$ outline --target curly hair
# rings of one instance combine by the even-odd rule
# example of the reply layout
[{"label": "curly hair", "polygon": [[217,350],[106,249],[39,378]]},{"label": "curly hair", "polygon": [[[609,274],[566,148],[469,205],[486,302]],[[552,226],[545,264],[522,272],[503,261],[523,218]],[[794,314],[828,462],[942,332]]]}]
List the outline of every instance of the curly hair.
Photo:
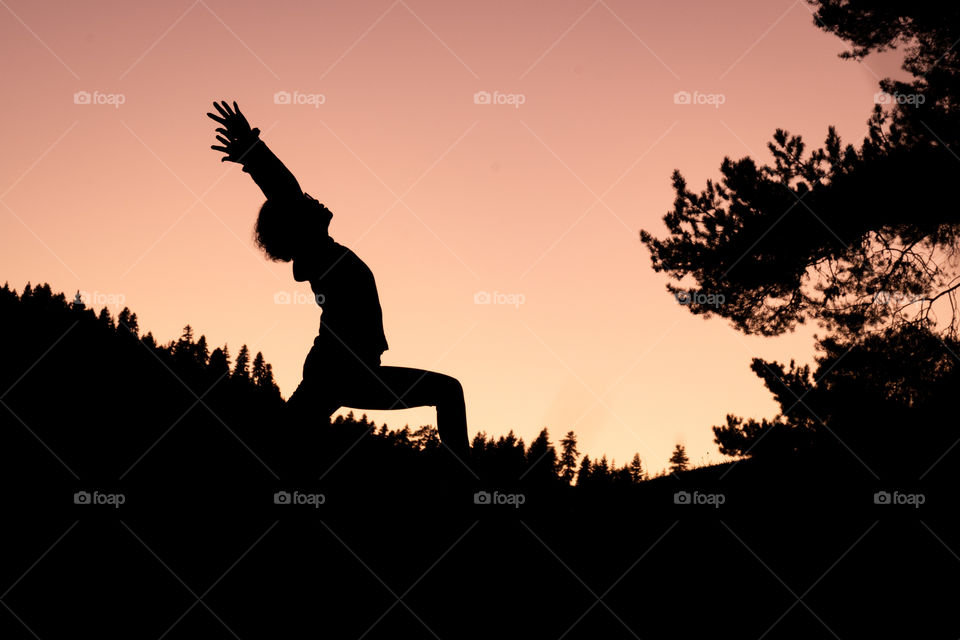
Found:
[{"label": "curly hair", "polygon": [[253,232],[254,242],[270,260],[280,262],[289,262],[294,259],[306,241],[316,240],[318,235],[326,236],[329,223],[332,214],[316,200],[307,195],[304,199],[295,201],[282,201],[266,200],[260,208]]}]

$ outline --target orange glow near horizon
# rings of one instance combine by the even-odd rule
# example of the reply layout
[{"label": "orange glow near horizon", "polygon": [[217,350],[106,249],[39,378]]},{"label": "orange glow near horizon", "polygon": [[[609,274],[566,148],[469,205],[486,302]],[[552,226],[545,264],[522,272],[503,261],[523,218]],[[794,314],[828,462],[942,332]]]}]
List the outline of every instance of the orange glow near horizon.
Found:
[{"label": "orange glow near horizon", "polygon": [[[26,283],[49,282],[55,292],[88,291],[93,308],[129,306],[160,343],[175,339],[187,323],[213,347],[227,343],[234,357],[243,342],[270,361],[285,398],[294,390],[321,317],[307,283],[294,282],[290,264],[269,263],[253,246],[250,232],[263,196],[248,176],[213,150],[215,125],[205,115],[214,99],[234,100],[307,191],[334,211],[329,233],[360,256],[376,274],[389,346],[382,363],[438,370],[459,378],[465,389],[470,435],[515,432],[528,442],[546,425],[555,443],[571,428],[578,433],[581,452],[625,462],[637,451],[651,474],[665,467],[674,443],[684,443],[693,464],[721,461],[709,429],[730,414],[772,418],[777,406],[748,366],[751,358],[811,361],[813,328],[776,339],[744,337],[719,318],[695,318],[669,296],[637,235],[641,227],[663,236],[662,217],[674,203],[669,174],[677,167],[695,192],[718,173],[723,156],[772,162],[766,146],[777,126],[804,136],[808,149],[819,147],[832,123],[845,143],[861,143],[879,78],[900,74],[895,53],[869,58],[864,65],[838,58],[846,43],[816,28],[804,2],[653,2],[450,3],[424,0],[324,3],[230,3],[223,0],[186,0],[163,3],[7,1],[0,10],[5,154],[0,154],[0,278],[20,291]],[[393,427],[433,423],[434,410],[365,413]],[[684,90],[703,104],[677,104],[673,97]]]}]

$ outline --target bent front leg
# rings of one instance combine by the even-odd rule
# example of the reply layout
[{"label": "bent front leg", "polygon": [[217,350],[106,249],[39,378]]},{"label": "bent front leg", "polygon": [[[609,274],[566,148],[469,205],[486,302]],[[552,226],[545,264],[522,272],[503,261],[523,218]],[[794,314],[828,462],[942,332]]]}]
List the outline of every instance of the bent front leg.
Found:
[{"label": "bent front leg", "polygon": [[344,406],[362,409],[387,410],[425,406],[435,406],[437,411],[437,429],[442,443],[465,462],[469,452],[464,394],[462,386],[456,378],[436,372],[405,367],[381,366],[371,369],[374,379],[360,387],[347,390],[343,399]]}]

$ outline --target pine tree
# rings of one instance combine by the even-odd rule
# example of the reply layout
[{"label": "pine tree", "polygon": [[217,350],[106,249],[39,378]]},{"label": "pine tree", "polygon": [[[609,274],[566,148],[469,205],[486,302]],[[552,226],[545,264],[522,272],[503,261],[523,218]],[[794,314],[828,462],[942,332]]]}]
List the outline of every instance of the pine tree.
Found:
[{"label": "pine tree", "polygon": [[117,331],[123,334],[130,334],[137,338],[139,329],[136,314],[131,312],[131,311],[128,307],[124,307],[119,314],[117,320],[118,324]]},{"label": "pine tree", "polygon": [[16,294],[15,290],[10,289],[7,283],[5,283],[3,288],[0,291],[0,303],[7,304],[14,304],[19,301]]},{"label": "pine tree", "polygon": [[577,474],[576,485],[579,486],[583,486],[590,481],[592,474],[591,462],[588,456],[584,455],[581,461]]},{"label": "pine tree", "polygon": [[53,296],[49,283],[43,283],[35,287],[33,297],[42,304],[51,300]]},{"label": "pine tree", "polygon": [[252,366],[252,381],[256,386],[260,387],[263,379],[266,375],[266,371],[264,359],[262,353],[258,351],[254,359]]},{"label": "pine tree", "polygon": [[219,377],[229,374],[229,358],[225,351],[226,347],[222,349],[218,347],[214,349],[209,358],[208,363],[209,370],[215,375]]},{"label": "pine tree", "polygon": [[175,357],[182,360],[188,360],[192,358],[193,342],[193,331],[191,325],[187,324],[183,329],[180,337],[173,346],[172,352]]},{"label": "pine tree", "polygon": [[232,375],[232,379],[250,380],[249,363],[249,350],[246,344],[243,344],[238,354]]},{"label": "pine tree", "polygon": [[265,373],[259,385],[262,388],[278,395],[279,395],[280,391],[275,381],[272,371],[272,365],[266,362],[265,367]]},{"label": "pine tree", "polygon": [[675,473],[687,470],[689,461],[688,457],[683,446],[679,444],[677,444],[674,451],[669,460],[671,464],[671,473]]},{"label": "pine tree", "polygon": [[610,465],[605,454],[603,455],[599,462],[593,464],[591,472],[591,478],[603,481],[608,481],[610,478]]},{"label": "pine tree", "polygon": [[209,360],[208,345],[205,336],[202,334],[194,346],[193,351],[193,359],[203,366],[206,366]]},{"label": "pine tree", "polygon": [[411,439],[416,447],[422,451],[431,450],[436,450],[440,448],[441,444],[437,430],[431,425],[425,425],[413,432]]},{"label": "pine tree", "polygon": [[544,427],[536,438],[532,441],[526,453],[526,462],[528,477],[542,481],[549,481],[556,479],[557,459],[557,453],[554,446],[550,443],[548,429]]},{"label": "pine tree", "polygon": [[570,484],[573,480],[576,474],[579,453],[577,449],[577,441],[575,433],[571,429],[561,441],[562,451],[559,462],[559,473],[561,478],[565,483]]},{"label": "pine tree", "polygon": [[[405,425],[403,429],[394,432],[393,437],[394,444],[405,447],[409,446],[410,444],[411,431],[408,425]],[[351,411],[347,418],[349,420],[353,420]]]},{"label": "pine tree", "polygon": [[491,444],[488,440],[485,432],[481,431],[475,435],[471,443],[471,448],[475,455],[479,456],[483,454]]},{"label": "pine tree", "polygon": [[106,306],[104,306],[101,311],[98,317],[98,320],[106,325],[110,329],[116,331],[116,326],[114,320]]},{"label": "pine tree", "polygon": [[637,483],[643,481],[644,475],[641,460],[638,453],[635,454],[629,466],[629,474],[632,482]]}]

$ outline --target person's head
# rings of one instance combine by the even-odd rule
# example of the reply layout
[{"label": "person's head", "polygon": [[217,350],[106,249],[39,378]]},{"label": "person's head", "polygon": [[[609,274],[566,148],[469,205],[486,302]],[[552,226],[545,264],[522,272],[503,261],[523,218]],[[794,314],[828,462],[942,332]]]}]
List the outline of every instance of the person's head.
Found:
[{"label": "person's head", "polygon": [[254,230],[254,242],[272,261],[288,262],[310,251],[322,247],[329,241],[328,228],[332,213],[316,200],[306,194],[303,199],[295,201],[278,201],[266,200],[260,209]]}]

